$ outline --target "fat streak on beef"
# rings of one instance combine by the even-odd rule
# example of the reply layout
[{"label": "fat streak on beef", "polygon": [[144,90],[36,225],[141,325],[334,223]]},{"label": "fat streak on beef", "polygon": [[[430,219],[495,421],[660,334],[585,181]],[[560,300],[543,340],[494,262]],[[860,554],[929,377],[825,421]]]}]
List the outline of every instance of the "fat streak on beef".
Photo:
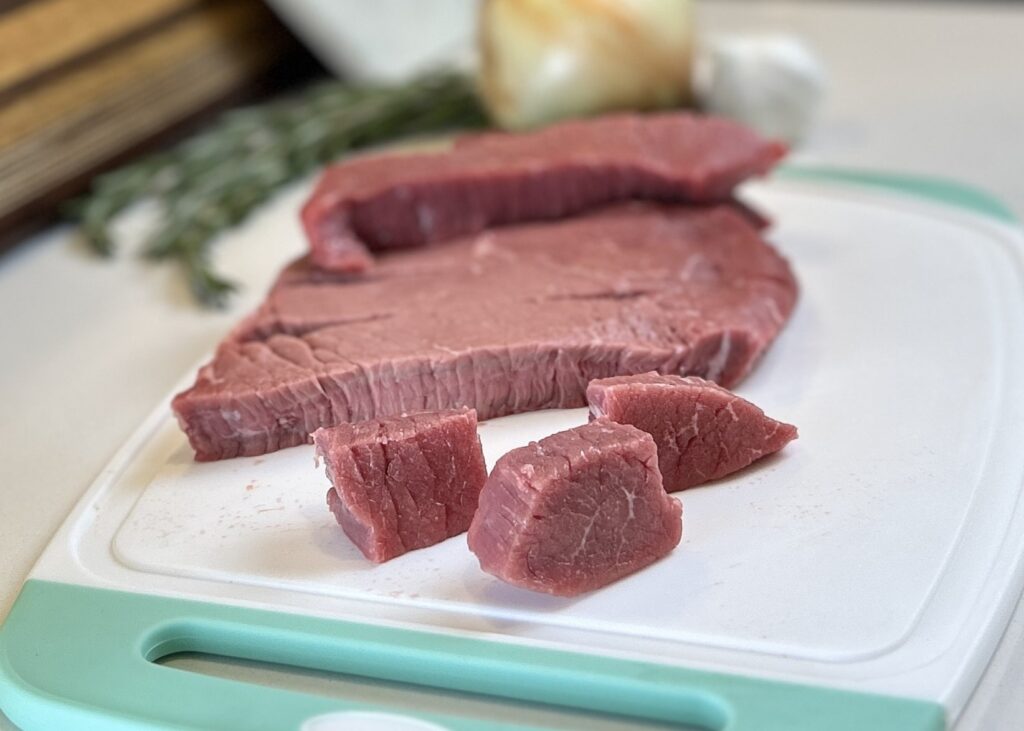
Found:
[{"label": "fat streak on beef", "polygon": [[606,418],[635,426],[651,434],[658,448],[659,464],[666,490],[672,492],[721,478],[781,449],[798,436],[796,427],[770,418],[758,407],[721,386],[701,378],[648,373],[634,376],[620,376],[592,381],[586,391],[592,419]]},{"label": "fat streak on beef", "polygon": [[426,547],[468,530],[487,474],[477,430],[476,414],[470,409],[415,413],[319,429],[312,435],[318,455],[324,459],[331,484],[326,501],[345,533],[369,560],[380,563],[414,549]]},{"label": "fat streak on beef", "polygon": [[324,274],[302,261],[285,271],[261,308],[239,325],[200,372],[194,385],[174,399],[173,408],[200,461],[255,455],[306,442],[318,427],[420,410],[473,406],[481,419],[534,410],[585,406],[585,388],[591,379],[652,371],[699,375],[727,385],[740,381],[776,336],[793,309],[798,288],[786,262],[741,215],[728,206],[702,208],[633,203],[562,221],[502,228],[440,247],[410,250],[386,256],[370,275],[356,278]]},{"label": "fat streak on beef", "polygon": [[681,541],[681,503],[665,494],[658,466],[656,448],[650,435],[630,426],[604,420],[553,435],[505,454],[497,463],[480,494],[478,509],[469,530],[468,544],[479,560],[482,569],[515,586],[561,596],[573,596],[604,586],[647,566],[671,551]]},{"label": "fat streak on beef", "polygon": [[642,115],[623,114],[565,122],[528,134],[489,133],[464,136],[449,151],[412,154],[387,153],[350,159],[327,169],[301,214],[309,242],[311,261],[321,268],[337,271],[363,271],[371,261],[368,251],[420,246],[518,222],[558,219],[618,201],[711,202],[727,200],[736,185],[750,176],[767,172],[784,153],[784,147],[733,121],[681,112]]}]

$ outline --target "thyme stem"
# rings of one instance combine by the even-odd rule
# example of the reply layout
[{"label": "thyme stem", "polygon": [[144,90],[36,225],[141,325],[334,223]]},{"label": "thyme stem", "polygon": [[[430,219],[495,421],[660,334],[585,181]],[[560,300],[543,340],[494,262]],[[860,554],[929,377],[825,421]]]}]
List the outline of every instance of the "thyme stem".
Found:
[{"label": "thyme stem", "polygon": [[111,256],[114,248],[111,225],[117,215],[134,203],[146,199],[155,199],[160,214],[157,227],[144,246],[145,257],[178,260],[198,301],[206,306],[221,306],[236,286],[216,273],[210,263],[210,250],[218,234],[236,225],[284,185],[349,152],[405,136],[430,133],[446,129],[482,126],[486,121],[469,78],[455,73],[438,71],[397,86],[355,87],[336,81],[319,82],[291,97],[227,112],[208,129],[174,147],[95,178],[88,194],[68,208],[91,248],[99,255]]}]

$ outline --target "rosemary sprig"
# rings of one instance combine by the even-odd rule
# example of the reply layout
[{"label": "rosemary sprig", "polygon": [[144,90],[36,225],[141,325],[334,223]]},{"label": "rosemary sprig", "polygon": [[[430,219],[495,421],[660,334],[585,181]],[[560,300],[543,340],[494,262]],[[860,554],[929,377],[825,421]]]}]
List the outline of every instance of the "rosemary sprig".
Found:
[{"label": "rosemary sprig", "polygon": [[480,126],[486,122],[469,79],[456,73],[434,73],[398,86],[354,87],[335,81],[318,83],[291,97],[226,113],[210,128],[170,149],[95,178],[88,195],[74,203],[70,210],[94,252],[108,257],[114,250],[110,229],[113,219],[128,206],[143,199],[155,199],[160,212],[159,223],[143,249],[147,258],[176,260],[183,267],[194,295],[205,306],[221,306],[236,286],[213,271],[209,259],[211,245],[218,234],[237,224],[283,185],[352,150],[407,136],[453,128]]}]

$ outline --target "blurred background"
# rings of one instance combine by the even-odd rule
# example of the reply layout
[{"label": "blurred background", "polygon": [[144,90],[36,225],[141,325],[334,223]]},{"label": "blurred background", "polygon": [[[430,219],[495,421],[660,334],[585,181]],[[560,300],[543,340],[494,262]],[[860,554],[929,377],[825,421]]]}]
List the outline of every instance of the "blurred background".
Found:
[{"label": "blurred background", "polygon": [[[1015,135],[1024,116],[1024,83],[1019,72],[1024,59],[1024,5],[1013,2],[741,2],[737,0],[627,2],[610,12],[608,2],[549,2],[563,17],[544,41],[524,18],[538,2],[499,1],[490,10],[490,48],[507,75],[518,74],[512,104],[503,121],[520,122],[569,88],[592,87],[611,67],[629,65],[630,52],[612,47],[593,52],[606,58],[588,72],[556,70],[559,63],[587,65],[573,36],[606,34],[608,28],[584,29],[587,14],[621,14],[642,24],[652,17],[674,30],[651,36],[678,60],[672,83],[693,86],[668,101],[699,104],[755,121],[797,115],[778,124],[801,157],[836,164],[950,176],[993,190],[1020,213],[1024,207],[1019,171],[1024,158]],[[0,4],[0,246],[10,247],[34,228],[54,220],[63,201],[86,192],[96,174],[168,146],[209,125],[223,110],[269,99],[328,76],[354,83],[404,83],[425,68],[451,65],[472,71],[481,56],[481,5],[470,0],[376,0],[371,3],[347,0],[3,0]],[[619,100],[618,106],[642,105],[651,99],[640,94]],[[749,107],[774,103],[784,109],[751,111]],[[600,110],[601,99],[576,101]],[[631,76],[614,83],[643,85]]]}]

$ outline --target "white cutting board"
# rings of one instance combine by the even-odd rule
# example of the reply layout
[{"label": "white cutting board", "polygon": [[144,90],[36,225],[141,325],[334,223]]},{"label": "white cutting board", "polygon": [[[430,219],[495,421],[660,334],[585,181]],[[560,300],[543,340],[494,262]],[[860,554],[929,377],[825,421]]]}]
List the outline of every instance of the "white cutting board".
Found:
[{"label": "white cutting board", "polygon": [[[197,465],[163,402],[92,488],[46,551],[31,576],[37,579],[435,631],[741,675],[934,701],[954,720],[986,664],[1024,582],[1024,508],[1020,503],[1024,470],[1024,238],[1017,226],[963,208],[877,187],[810,178],[751,185],[745,194],[777,220],[770,237],[793,264],[802,292],[793,318],[757,369],[737,390],[772,416],[798,425],[801,437],[779,455],[715,484],[679,493],[684,506],[684,540],[667,559],[610,587],[570,601],[508,587],[480,571],[462,536],[377,566],[367,563],[343,535],[324,504],[327,482],[308,448]],[[489,466],[508,449],[587,420],[583,409],[522,414],[481,424],[480,432]]]}]

